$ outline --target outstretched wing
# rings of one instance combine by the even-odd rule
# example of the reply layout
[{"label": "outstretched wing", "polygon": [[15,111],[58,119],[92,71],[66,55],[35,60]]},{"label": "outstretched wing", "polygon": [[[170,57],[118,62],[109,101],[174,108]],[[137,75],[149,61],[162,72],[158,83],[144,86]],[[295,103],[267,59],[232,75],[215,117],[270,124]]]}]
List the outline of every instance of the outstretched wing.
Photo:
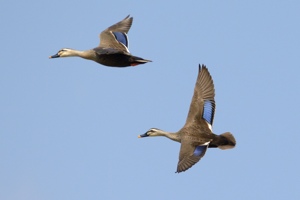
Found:
[{"label": "outstretched wing", "polygon": [[124,18],[124,19],[117,23],[109,27],[105,30],[104,31],[121,32],[123,32],[127,34],[132,24],[133,18],[132,16],[131,18],[129,14],[128,16]]},{"label": "outstretched wing", "polygon": [[199,146],[194,146],[187,141],[182,141],[181,144],[180,152],[179,156],[179,160],[176,173],[179,173],[187,170],[190,168],[200,160],[205,154],[208,147],[209,142]]},{"label": "outstretched wing", "polygon": [[205,65],[202,65],[202,68],[199,64],[199,71],[196,83],[195,85],[193,97],[191,102],[189,111],[185,126],[189,125],[191,123],[198,123],[198,125],[202,119],[203,121],[203,119],[212,126],[214,117],[215,109],[215,103],[214,98],[215,94],[213,81],[211,76],[208,70]]},{"label": "outstretched wing", "polygon": [[128,47],[128,39],[127,34],[132,24],[133,18],[128,16],[121,21],[109,27],[100,33],[99,38],[100,36],[100,42],[99,47],[106,48],[113,48],[128,52],[129,52]]}]

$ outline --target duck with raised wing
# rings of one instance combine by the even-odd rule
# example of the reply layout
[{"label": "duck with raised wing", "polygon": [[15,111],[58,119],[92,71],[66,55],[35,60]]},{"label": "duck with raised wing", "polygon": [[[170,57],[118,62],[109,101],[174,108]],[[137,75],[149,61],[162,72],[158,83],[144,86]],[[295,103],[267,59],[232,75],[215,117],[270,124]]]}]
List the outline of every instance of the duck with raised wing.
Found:
[{"label": "duck with raised wing", "polygon": [[68,48],[64,48],[58,51],[58,53],[54,55],[49,57],[50,58],[69,57],[73,56],[95,61],[96,62],[106,66],[116,67],[120,67],[135,66],[140,64],[144,64],[152,60],[147,60],[140,57],[135,56],[131,55],[128,49],[128,43],[129,43],[128,39],[127,34],[132,24],[133,18],[128,15],[125,19],[111,26],[105,30],[101,32],[99,36],[100,38],[100,42],[99,46],[93,49],[82,51],[72,49]]},{"label": "duck with raised wing", "polygon": [[184,126],[178,132],[174,133],[167,132],[153,127],[144,134],[137,136],[140,138],[151,136],[163,136],[177,142],[181,142],[181,146],[179,154],[179,160],[176,172],[179,173],[187,170],[195,164],[205,155],[207,148],[215,148],[217,147],[223,150],[235,147],[236,143],[234,136],[229,131],[220,135],[217,135],[212,132],[212,127],[215,110],[215,99],[214,101],[215,93],[214,86],[212,78],[208,70],[205,65],[199,66],[199,71],[195,87],[194,92],[186,122]]}]

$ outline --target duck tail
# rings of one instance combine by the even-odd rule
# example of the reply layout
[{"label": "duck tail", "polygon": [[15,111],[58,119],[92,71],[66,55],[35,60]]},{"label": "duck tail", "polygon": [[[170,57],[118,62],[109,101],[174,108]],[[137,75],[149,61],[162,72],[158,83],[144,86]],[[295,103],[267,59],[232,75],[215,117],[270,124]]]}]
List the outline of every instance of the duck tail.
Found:
[{"label": "duck tail", "polygon": [[131,64],[129,65],[134,66],[141,64],[144,64],[149,62],[153,62],[150,60],[144,59],[139,57],[133,56],[131,59]]},{"label": "duck tail", "polygon": [[139,58],[141,59],[136,59],[135,62],[138,62],[142,64],[142,63],[153,62],[151,60],[143,59]]},{"label": "duck tail", "polygon": [[220,135],[220,136],[222,139],[222,145],[220,145],[217,147],[223,150],[234,148],[236,144],[236,141],[233,135],[229,132],[226,132]]}]

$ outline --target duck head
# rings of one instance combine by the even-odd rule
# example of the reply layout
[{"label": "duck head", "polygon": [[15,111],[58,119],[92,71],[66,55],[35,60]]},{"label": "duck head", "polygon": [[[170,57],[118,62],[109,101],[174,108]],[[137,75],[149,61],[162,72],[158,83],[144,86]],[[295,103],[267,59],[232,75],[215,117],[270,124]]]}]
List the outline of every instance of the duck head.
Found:
[{"label": "duck head", "polygon": [[151,136],[161,136],[163,135],[163,131],[159,129],[155,128],[152,128],[150,129],[145,133],[141,135],[138,135],[138,138],[141,138]]},{"label": "duck head", "polygon": [[49,56],[49,58],[53,58],[66,57],[74,56],[74,50],[69,48],[64,48],[60,50],[59,49],[58,53],[52,56]]}]

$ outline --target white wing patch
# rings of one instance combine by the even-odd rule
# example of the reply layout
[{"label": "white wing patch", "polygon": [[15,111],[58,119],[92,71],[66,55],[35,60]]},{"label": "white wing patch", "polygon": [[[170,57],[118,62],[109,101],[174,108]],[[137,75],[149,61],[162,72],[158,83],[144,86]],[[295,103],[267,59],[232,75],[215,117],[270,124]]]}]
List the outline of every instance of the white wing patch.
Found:
[{"label": "white wing patch", "polygon": [[206,122],[210,130],[212,131],[212,125],[207,122]]}]

